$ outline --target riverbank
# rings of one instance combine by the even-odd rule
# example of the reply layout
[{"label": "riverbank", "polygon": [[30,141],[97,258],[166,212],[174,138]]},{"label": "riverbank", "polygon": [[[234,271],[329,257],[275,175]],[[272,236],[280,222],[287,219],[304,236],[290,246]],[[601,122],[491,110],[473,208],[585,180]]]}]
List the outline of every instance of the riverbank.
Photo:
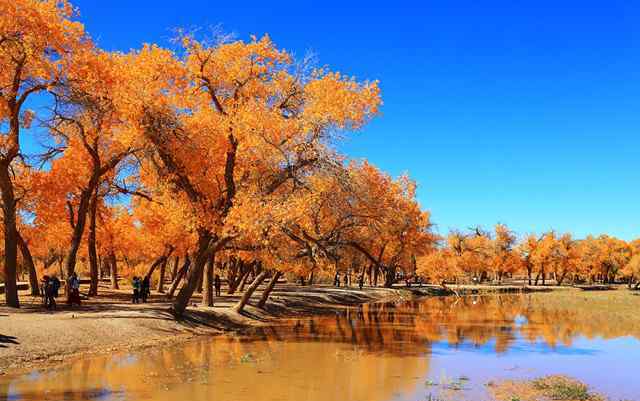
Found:
[{"label": "riverbank", "polygon": [[[16,374],[36,369],[43,369],[81,357],[120,351],[132,351],[188,341],[198,336],[237,332],[261,325],[267,325],[280,318],[331,313],[343,308],[371,302],[398,301],[429,296],[453,294],[437,286],[380,288],[337,288],[329,286],[310,286],[302,287],[290,284],[279,284],[272,294],[265,310],[248,305],[241,315],[230,309],[239,300],[239,294],[216,297],[214,308],[199,306],[200,298],[196,293],[185,317],[182,321],[175,321],[169,310],[171,303],[161,294],[153,293],[147,304],[130,304],[130,289],[116,291],[101,287],[100,296],[84,301],[81,307],[70,307],[61,304],[56,312],[47,311],[40,305],[40,299],[22,294],[22,308],[17,310],[0,306],[0,374]],[[575,288],[560,287],[478,286],[463,285],[450,288],[460,295],[525,292],[570,291],[583,292]],[[250,303],[255,303],[260,294],[259,289]]]},{"label": "riverbank", "polygon": [[[326,286],[301,287],[288,284],[277,285],[264,311],[249,304],[241,315],[230,309],[239,300],[239,295],[224,295],[216,298],[214,307],[199,307],[200,297],[195,295],[184,319],[177,322],[169,311],[171,304],[162,294],[152,294],[147,304],[130,304],[129,289],[116,291],[100,287],[100,296],[84,301],[81,307],[60,306],[53,312],[46,311],[40,304],[40,299],[22,295],[22,307],[18,310],[0,306],[0,374],[17,374],[36,369],[43,369],[81,357],[119,351],[131,351],[187,341],[197,336],[214,335],[229,332],[240,332],[248,328],[268,324],[275,319],[295,316],[328,313],[343,308],[371,302],[397,301],[414,297],[411,292],[401,289],[369,288],[362,290],[351,288],[337,288]],[[426,293],[438,294],[436,290],[425,289]]]}]

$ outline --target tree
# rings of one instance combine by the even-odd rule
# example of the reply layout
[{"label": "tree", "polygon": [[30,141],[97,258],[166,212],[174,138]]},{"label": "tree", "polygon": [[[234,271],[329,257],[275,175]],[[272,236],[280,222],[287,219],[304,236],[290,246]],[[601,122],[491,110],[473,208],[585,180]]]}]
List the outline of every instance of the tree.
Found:
[{"label": "tree", "polygon": [[242,208],[252,208],[257,203],[268,204],[271,198],[297,188],[299,178],[314,168],[326,151],[326,143],[337,129],[356,129],[376,114],[379,103],[378,89],[375,83],[360,84],[352,79],[319,70],[307,79],[297,79],[290,55],[276,48],[268,37],[246,43],[240,41],[209,44],[185,35],[182,40],[186,53],[184,60],[178,60],[170,53],[156,47],[148,47],[130,56],[133,73],[137,75],[130,83],[136,86],[127,91],[139,95],[131,102],[130,117],[138,127],[137,133],[147,149],[149,167],[157,173],[158,181],[172,190],[189,214],[188,223],[198,237],[192,266],[173,306],[176,316],[182,315],[209,258],[232,241],[242,236],[242,225],[234,216],[243,216]]},{"label": "tree", "polygon": [[17,246],[16,209],[17,203],[12,172],[14,162],[21,152],[20,142],[21,128],[28,128],[33,117],[33,113],[25,109],[28,99],[39,93],[45,92],[66,83],[71,58],[78,49],[90,46],[81,24],[72,20],[74,11],[66,0],[17,0],[0,2],[0,126],[8,125],[8,132],[2,132],[2,142],[0,146],[0,189],[2,196],[5,246],[4,250],[5,266],[5,294],[7,305],[13,307],[19,307],[16,280]]}]

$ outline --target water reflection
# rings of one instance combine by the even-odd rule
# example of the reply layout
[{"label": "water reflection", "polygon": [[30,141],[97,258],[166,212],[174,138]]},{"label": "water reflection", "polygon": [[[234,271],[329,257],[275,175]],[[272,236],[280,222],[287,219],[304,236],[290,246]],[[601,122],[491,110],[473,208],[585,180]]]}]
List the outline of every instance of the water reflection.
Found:
[{"label": "water reflection", "polygon": [[[227,336],[138,353],[87,359],[46,373],[0,379],[0,400],[159,400],[282,400],[311,401],[331,399],[353,401],[420,400],[426,398],[425,380],[446,368],[451,374],[483,372],[484,376],[503,373],[507,366],[528,363],[520,356],[552,354],[552,358],[537,358],[535,365],[542,369],[557,368],[566,364],[585,369],[585,360],[606,351],[609,359],[598,358],[602,363],[616,365],[624,358],[608,349],[606,340],[626,336],[623,340],[639,338],[640,328],[634,319],[618,320],[611,318],[590,304],[570,305],[563,296],[506,295],[462,298],[433,298],[412,302],[371,304],[327,316],[286,320],[272,326],[257,328],[241,336]],[[495,358],[507,354],[502,366]]]},{"label": "water reflection", "polygon": [[544,345],[544,350],[555,350],[562,352],[561,348],[570,347],[576,338],[583,337],[590,339],[598,337],[606,339],[627,336],[640,337],[640,326],[637,321],[630,319],[612,319],[611,315],[585,305],[577,308],[567,304],[567,297],[539,295],[512,295],[478,296],[458,298],[450,297],[439,297],[400,303],[377,303],[343,311],[334,316],[294,319],[272,326],[255,329],[247,336],[246,340],[307,342],[312,341],[349,343],[369,352],[381,352],[404,356],[425,354],[433,343],[445,341],[448,347],[474,346],[479,347],[494,342],[493,352],[500,354],[508,352],[521,342]]}]

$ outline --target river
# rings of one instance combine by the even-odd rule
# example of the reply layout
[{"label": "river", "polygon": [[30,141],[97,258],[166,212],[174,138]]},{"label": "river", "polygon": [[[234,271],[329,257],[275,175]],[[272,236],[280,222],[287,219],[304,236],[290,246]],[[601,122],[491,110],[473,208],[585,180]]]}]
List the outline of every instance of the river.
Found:
[{"label": "river", "polygon": [[407,302],[370,304],[326,316],[285,319],[243,334],[201,339],[190,343],[133,353],[124,353],[84,359],[50,370],[13,377],[0,378],[0,400],[90,400],[113,401],[143,400],[166,401],[190,400],[259,401],[299,401],[334,400],[357,401],[423,401],[431,396],[455,400],[488,400],[487,384],[497,380],[530,378],[551,374],[565,374],[586,382],[594,389],[612,398],[640,401],[640,382],[637,378],[637,362],[640,358],[640,325],[637,319],[626,318],[624,313],[608,313],[606,308],[630,303],[622,298],[612,303],[609,295],[574,292],[569,294],[496,295],[457,297],[436,297]]}]

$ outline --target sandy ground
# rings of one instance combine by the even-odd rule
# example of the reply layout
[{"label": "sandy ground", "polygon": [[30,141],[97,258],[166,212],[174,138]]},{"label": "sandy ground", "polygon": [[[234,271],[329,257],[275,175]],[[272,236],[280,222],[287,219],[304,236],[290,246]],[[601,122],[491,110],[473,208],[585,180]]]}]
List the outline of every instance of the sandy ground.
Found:
[{"label": "sandy ground", "polygon": [[[268,323],[277,317],[316,314],[332,311],[338,308],[369,302],[400,299],[414,296],[411,292],[395,289],[367,288],[363,290],[338,288],[324,286],[302,287],[285,284],[276,286],[265,311],[249,305],[241,315],[229,309],[238,299],[239,295],[226,295],[216,298],[213,308],[196,306],[200,301],[199,296],[194,296],[189,312],[183,321],[176,322],[169,312],[170,304],[162,294],[153,293],[147,304],[130,304],[130,290],[115,291],[100,287],[99,296],[83,302],[82,306],[70,307],[61,304],[55,312],[45,310],[38,299],[21,293],[22,307],[18,310],[1,306],[0,311],[0,374],[14,374],[37,369],[42,369],[88,355],[135,349],[185,341],[200,335],[213,335],[231,331],[240,331],[249,327]],[[261,294],[258,289],[255,299]],[[82,293],[86,292],[86,288],[81,288]]]}]

